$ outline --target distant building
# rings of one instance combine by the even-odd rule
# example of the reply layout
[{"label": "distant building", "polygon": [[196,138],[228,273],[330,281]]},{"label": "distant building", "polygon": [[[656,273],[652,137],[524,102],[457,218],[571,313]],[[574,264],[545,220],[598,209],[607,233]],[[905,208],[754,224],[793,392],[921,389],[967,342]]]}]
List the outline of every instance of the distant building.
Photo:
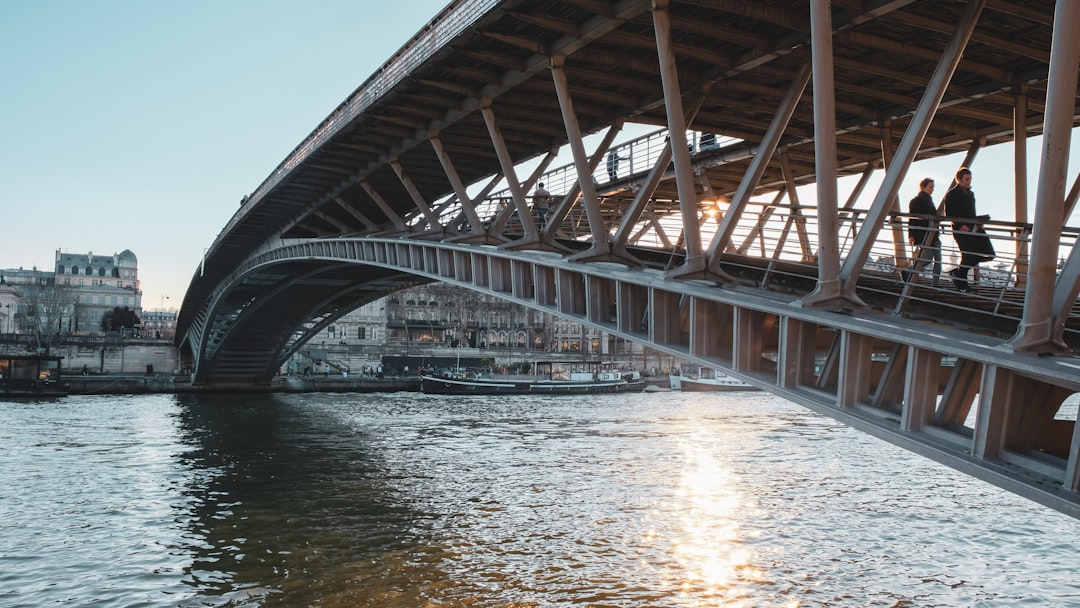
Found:
[{"label": "distant building", "polygon": [[156,310],[143,310],[140,316],[142,323],[142,328],[141,335],[147,338],[162,339],[173,339],[175,336],[178,313],[176,311]]},{"label": "distant building", "polygon": [[446,284],[435,283],[401,291],[361,307],[329,324],[322,335],[307,341],[310,348],[353,345],[462,347],[514,351],[539,351],[571,353],[575,355],[640,356],[641,347],[580,323],[493,296]]},{"label": "distant building", "polygon": [[12,291],[0,298],[0,320],[6,321],[7,325],[0,324],[0,333],[18,333],[22,328],[19,314],[20,286],[39,285],[54,285],[71,289],[73,304],[64,315],[65,331],[75,335],[104,333],[101,324],[106,314],[117,308],[127,308],[137,316],[141,315],[141,291],[138,273],[138,259],[130,249],[108,256],[94,255],[91,251],[85,254],[67,253],[56,249],[55,265],[52,271],[19,268],[0,270],[0,284],[8,285]]},{"label": "distant building", "polygon": [[137,316],[141,315],[141,292],[138,274],[138,259],[129,249],[110,256],[94,255],[91,251],[85,254],[65,253],[58,249],[56,253],[55,276],[57,285],[71,287],[76,295],[72,334],[101,333],[101,319],[116,308],[129,308]]}]

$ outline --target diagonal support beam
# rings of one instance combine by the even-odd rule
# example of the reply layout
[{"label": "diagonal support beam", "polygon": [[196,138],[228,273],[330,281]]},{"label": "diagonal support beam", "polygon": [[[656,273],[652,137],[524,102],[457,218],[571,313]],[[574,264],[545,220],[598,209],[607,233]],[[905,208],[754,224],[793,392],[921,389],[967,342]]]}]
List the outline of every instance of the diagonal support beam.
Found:
[{"label": "diagonal support beam", "polygon": [[466,217],[470,226],[469,232],[486,236],[483,224],[480,220],[473,201],[468,195],[467,189],[460,177],[437,132],[431,132],[429,140],[443,168],[444,172],[451,184],[462,207],[462,211]]},{"label": "diagonal support beam", "polygon": [[791,202],[790,219],[783,235],[784,240],[788,237],[788,233],[792,224],[796,229],[801,251],[802,261],[807,262],[813,260],[814,255],[806,229],[806,219],[802,212],[802,205],[798,196],[794,174],[791,168],[789,155],[784,153],[781,148],[779,156],[789,198]]},{"label": "diagonal support beam", "polygon": [[344,210],[365,225],[366,229],[369,231],[376,231],[378,227],[376,225],[372,220],[349,204],[340,197],[335,197],[334,201]]},{"label": "diagonal support beam", "polygon": [[609,236],[602,214],[595,186],[593,182],[578,120],[574,107],[564,67],[565,57],[558,55],[551,58],[551,72],[578,180],[578,185],[581,191],[592,238],[592,244],[590,251],[594,254],[605,254],[610,251]]},{"label": "diagonal support beam", "polygon": [[786,128],[789,123],[811,77],[811,64],[805,64],[793,80],[777,110],[734,194],[708,250],[709,268],[714,271],[719,271],[722,254],[728,247],[739,220],[766,170]]},{"label": "diagonal support beam", "polygon": [[409,229],[402,219],[389,205],[367,180],[359,180],[358,183],[365,192],[369,195],[386,217],[390,220],[397,231],[404,232]]},{"label": "diagonal support beam", "polygon": [[390,164],[395,173],[418,209],[424,217],[429,226],[429,230],[440,231],[445,230],[438,218],[431,208],[420,193],[400,163],[397,158],[391,158]]},{"label": "diagonal support beam", "polygon": [[[865,305],[856,297],[857,282],[892,201],[897,195],[900,186],[924,139],[934,115],[944,96],[947,87],[963,55],[963,51],[971,37],[986,0],[974,0],[967,4],[954,33],[930,79],[923,95],[897,150],[893,161],[886,169],[885,177],[869,209],[864,223],[839,273],[839,289],[833,294],[861,306]],[[815,81],[815,99],[817,99],[817,87]],[[831,152],[835,159],[835,149]],[[815,7],[820,0],[815,0]]]},{"label": "diagonal support beam", "polygon": [[[553,210],[550,216],[544,235],[547,240],[553,239],[556,233],[569,214],[581,194],[580,183],[575,181],[567,192]],[[596,169],[604,155],[623,126],[622,121],[618,121],[610,127],[588,163],[590,182],[592,174]]]},{"label": "diagonal support beam", "polygon": [[[619,225],[612,238],[612,245],[614,250],[624,254],[628,236],[639,221],[653,195],[660,184],[671,162],[672,156],[671,140],[668,138],[649,172],[640,187],[629,207],[621,219]],[[704,102],[707,96],[707,91],[701,91],[686,112],[687,120],[692,123]]]},{"label": "diagonal support beam", "polygon": [[787,192],[787,186],[782,186],[777,192],[772,201],[761,210],[757,221],[754,227],[739,246],[734,250],[740,254],[745,254],[755,239],[759,239],[761,254],[761,258],[765,255],[764,232],[764,228],[775,211],[780,202],[785,196]]},{"label": "diagonal support beam", "polygon": [[481,111],[493,146],[498,157],[502,173],[506,178],[508,187],[516,209],[525,232],[526,241],[533,242],[539,241],[539,234],[527,204],[525,192],[516,174],[515,166],[500,130],[496,122],[490,99],[483,99],[481,105]]}]

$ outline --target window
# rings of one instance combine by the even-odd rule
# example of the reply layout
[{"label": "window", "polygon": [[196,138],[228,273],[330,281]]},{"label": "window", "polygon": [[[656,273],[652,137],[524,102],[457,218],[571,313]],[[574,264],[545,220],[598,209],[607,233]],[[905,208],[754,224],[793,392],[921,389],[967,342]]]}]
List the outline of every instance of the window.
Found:
[{"label": "window", "polygon": [[335,336],[335,326],[332,325],[327,327],[327,337],[330,338],[334,338]]},{"label": "window", "polygon": [[357,339],[361,340],[365,339],[366,332],[366,328],[364,327],[358,327],[357,330]]}]

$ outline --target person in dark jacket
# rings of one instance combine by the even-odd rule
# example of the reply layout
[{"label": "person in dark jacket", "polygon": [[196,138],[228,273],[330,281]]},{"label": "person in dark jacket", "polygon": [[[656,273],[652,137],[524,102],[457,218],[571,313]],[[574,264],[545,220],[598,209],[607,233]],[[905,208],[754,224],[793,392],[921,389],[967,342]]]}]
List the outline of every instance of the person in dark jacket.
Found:
[{"label": "person in dark jacket", "polygon": [[909,203],[908,238],[909,244],[915,247],[915,259],[910,270],[902,274],[906,282],[932,260],[932,286],[938,286],[942,268],[942,259],[940,235],[937,223],[937,210],[932,198],[935,186],[934,179],[925,178],[920,181],[919,192]]},{"label": "person in dark jacket", "polygon": [[981,220],[989,219],[989,216],[978,217],[974,195],[971,189],[972,173],[968,168],[962,167],[956,172],[955,185],[946,195],[943,201],[943,215],[952,220],[953,235],[961,254],[960,265],[949,273],[956,288],[962,291],[972,291],[967,282],[969,270],[994,257],[993,249],[988,237],[981,229]]}]

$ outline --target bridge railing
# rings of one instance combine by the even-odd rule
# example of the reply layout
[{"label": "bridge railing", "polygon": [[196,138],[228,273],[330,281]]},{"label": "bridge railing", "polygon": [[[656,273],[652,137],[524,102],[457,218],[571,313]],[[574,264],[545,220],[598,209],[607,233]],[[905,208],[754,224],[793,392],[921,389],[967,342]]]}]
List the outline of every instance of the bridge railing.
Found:
[{"label": "bridge railing", "polygon": [[[961,313],[970,312],[1010,322],[1019,322],[1023,309],[1024,287],[1029,276],[1026,253],[1031,237],[1031,224],[990,220],[983,223],[984,230],[995,251],[994,257],[969,273],[970,292],[959,294],[948,272],[958,266],[962,255],[953,237],[950,220],[939,222],[941,271],[935,283],[932,256],[908,277],[919,250],[907,243],[909,214],[895,213],[883,220],[862,271],[859,292],[867,297],[896,302],[895,311],[899,313],[918,303],[939,305]],[[725,251],[725,266],[742,270],[742,276],[752,276],[760,287],[786,289],[785,285],[807,285],[807,278],[817,275],[818,209],[814,206],[750,202],[743,214]],[[637,227],[637,246],[671,253],[667,268],[679,263],[685,252],[681,247],[682,218],[676,211],[647,215]],[[850,254],[858,233],[864,229],[867,210],[846,208],[839,213],[839,247],[842,261]],[[577,205],[559,226],[558,237],[577,240],[592,239],[584,211]],[[723,209],[704,207],[699,218],[704,242],[712,242]],[[1062,229],[1061,260],[1080,238],[1080,229],[1066,226]],[[523,234],[515,210],[507,221],[504,232],[509,235]],[[492,200],[493,209],[514,205],[508,197]],[[615,213],[607,221],[612,232],[620,217]],[[660,232],[648,226],[653,220],[661,226]],[[900,245],[893,239],[899,233]]]},{"label": "bridge railing", "polygon": [[[605,186],[629,177],[647,173],[656,163],[668,142],[668,129],[660,129],[610,148],[592,173],[593,180],[602,194]],[[545,184],[545,189],[555,197],[564,196],[576,187],[578,179],[574,164],[567,164],[546,172],[537,181]],[[688,148],[692,154],[718,148],[740,141],[734,138],[718,136],[711,133],[696,131],[687,131]],[[492,194],[496,198],[510,198],[510,189],[504,189]]]}]

